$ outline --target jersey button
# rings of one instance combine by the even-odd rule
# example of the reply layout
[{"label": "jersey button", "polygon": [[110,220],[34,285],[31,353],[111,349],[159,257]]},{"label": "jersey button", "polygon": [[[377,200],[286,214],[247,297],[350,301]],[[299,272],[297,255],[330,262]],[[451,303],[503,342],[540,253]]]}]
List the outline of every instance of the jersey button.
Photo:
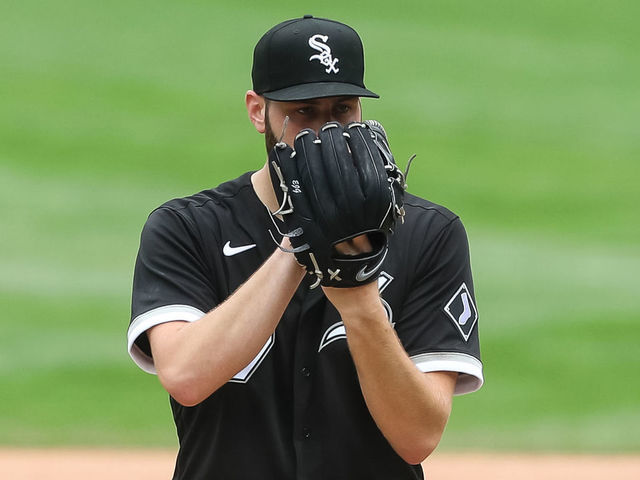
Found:
[{"label": "jersey button", "polygon": [[305,439],[309,439],[311,436],[311,431],[309,427],[304,427],[303,430],[303,438]]},{"label": "jersey button", "polygon": [[311,373],[310,369],[306,367],[303,367],[300,371],[301,374],[305,377],[310,377]]}]

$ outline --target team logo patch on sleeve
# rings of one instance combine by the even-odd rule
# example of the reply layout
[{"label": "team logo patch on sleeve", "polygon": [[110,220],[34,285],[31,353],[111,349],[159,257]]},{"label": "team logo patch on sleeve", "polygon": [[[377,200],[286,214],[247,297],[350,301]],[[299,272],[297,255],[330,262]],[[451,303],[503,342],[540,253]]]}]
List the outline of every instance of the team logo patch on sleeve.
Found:
[{"label": "team logo patch on sleeve", "polygon": [[468,341],[470,335],[478,319],[478,314],[470,292],[464,282],[444,307],[444,311],[452,320],[460,332],[465,341]]}]

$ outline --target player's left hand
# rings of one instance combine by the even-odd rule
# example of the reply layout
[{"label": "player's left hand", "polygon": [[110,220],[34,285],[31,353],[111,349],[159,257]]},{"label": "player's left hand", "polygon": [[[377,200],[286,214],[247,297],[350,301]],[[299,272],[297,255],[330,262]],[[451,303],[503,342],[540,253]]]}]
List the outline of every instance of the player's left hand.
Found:
[{"label": "player's left hand", "polygon": [[282,215],[297,259],[316,280],[314,286],[353,287],[373,282],[377,279],[388,249],[388,237],[403,216],[404,177],[394,162],[383,128],[376,122],[363,123],[355,122],[344,127],[336,122],[329,122],[321,128],[318,135],[311,129],[302,130],[295,138],[295,150],[283,143],[278,143],[269,155],[270,176],[281,208],[275,214]]}]

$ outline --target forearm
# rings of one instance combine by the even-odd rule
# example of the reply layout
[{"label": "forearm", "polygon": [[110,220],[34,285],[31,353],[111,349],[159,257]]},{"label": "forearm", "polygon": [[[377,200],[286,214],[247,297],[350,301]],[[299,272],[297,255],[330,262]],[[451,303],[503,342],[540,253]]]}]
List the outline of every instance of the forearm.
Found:
[{"label": "forearm", "polygon": [[174,398],[185,405],[194,405],[205,399],[250,362],[257,354],[274,331],[282,315],[304,275],[304,271],[295,261],[293,256],[276,249],[273,255],[242,285],[224,302],[194,323],[175,322],[159,325],[150,330],[149,336],[155,363],[161,383]]},{"label": "forearm", "polygon": [[342,301],[339,308],[346,329],[349,348],[355,364],[362,392],[372,417],[395,451],[408,463],[417,464],[429,455],[438,444],[450,413],[455,374],[442,373],[426,374],[419,371],[407,355],[386,315],[376,289],[365,286],[369,291],[358,296],[358,301]]}]

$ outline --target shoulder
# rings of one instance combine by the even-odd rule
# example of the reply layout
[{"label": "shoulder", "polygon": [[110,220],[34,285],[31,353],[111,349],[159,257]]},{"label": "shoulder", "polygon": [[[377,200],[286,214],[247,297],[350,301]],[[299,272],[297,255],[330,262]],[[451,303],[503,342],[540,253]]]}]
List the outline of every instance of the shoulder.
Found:
[{"label": "shoulder", "polygon": [[405,222],[413,235],[418,230],[424,229],[432,234],[435,234],[451,226],[461,223],[459,216],[449,209],[442,205],[437,204],[431,201],[412,194],[406,193],[404,198]]},{"label": "shoulder", "polygon": [[250,202],[249,198],[252,194],[251,176],[252,172],[247,172],[239,177],[221,184],[214,188],[201,191],[191,195],[172,199],[155,208],[149,215],[147,223],[153,223],[166,220],[168,218],[178,219],[185,224],[194,226],[204,222],[211,222],[223,212],[228,210],[230,204]]},{"label": "shoulder", "polygon": [[425,272],[432,268],[435,263],[446,261],[453,256],[463,260],[468,256],[468,240],[466,231],[459,216],[448,208],[415,195],[407,194],[404,201],[405,221],[397,224],[395,232],[390,238],[390,245],[394,250],[406,252],[400,256],[415,267],[424,266]]},{"label": "shoulder", "polygon": [[213,232],[218,232],[223,224],[228,222],[228,213],[231,208],[228,204],[248,202],[252,191],[250,176],[251,171],[233,180],[223,183],[212,189],[205,190],[188,196],[172,199],[160,205],[150,212],[142,230],[142,244],[163,242],[173,244],[179,239],[186,240],[190,238],[192,242],[198,242],[205,238],[210,238]]},{"label": "shoulder", "polygon": [[404,202],[405,210],[410,210],[417,215],[432,216],[443,221],[451,221],[459,217],[456,214],[444,206],[440,205],[421,197],[409,193],[405,193]]},{"label": "shoulder", "polygon": [[191,195],[170,200],[157,207],[154,211],[163,209],[172,211],[178,214],[184,215],[199,211],[199,209],[214,209],[227,201],[232,201],[235,199],[240,199],[252,188],[251,181],[251,174],[254,172],[247,172],[239,177],[221,184],[214,188],[201,191]]}]

